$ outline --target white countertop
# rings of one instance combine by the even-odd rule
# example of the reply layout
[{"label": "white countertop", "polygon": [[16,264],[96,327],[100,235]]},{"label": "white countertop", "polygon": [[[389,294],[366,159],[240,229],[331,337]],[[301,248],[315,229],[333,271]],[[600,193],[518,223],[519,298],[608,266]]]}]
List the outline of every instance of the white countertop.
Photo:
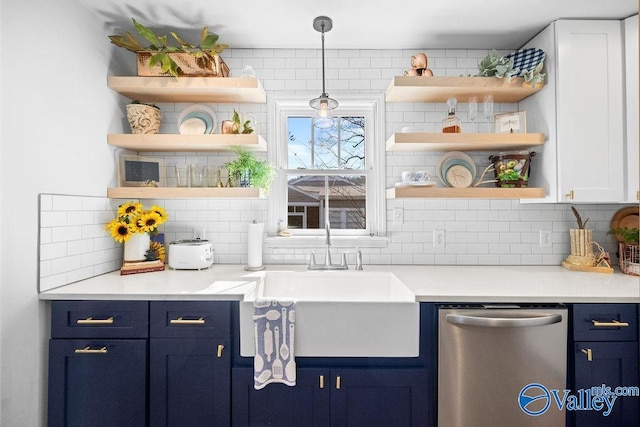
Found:
[{"label": "white countertop", "polygon": [[[627,275],[617,270],[614,274],[592,273],[571,271],[559,266],[426,266],[404,265],[364,265],[365,271],[391,271],[416,295],[416,301],[427,302],[499,302],[528,303],[542,302],[565,303],[640,303],[640,277]],[[243,265],[214,265],[210,269],[199,271],[177,271],[168,269],[164,271],[121,276],[117,271],[50,290],[39,294],[41,300],[243,300],[245,293],[252,291],[263,272],[246,272]],[[266,271],[306,271],[306,265],[267,265]]]}]

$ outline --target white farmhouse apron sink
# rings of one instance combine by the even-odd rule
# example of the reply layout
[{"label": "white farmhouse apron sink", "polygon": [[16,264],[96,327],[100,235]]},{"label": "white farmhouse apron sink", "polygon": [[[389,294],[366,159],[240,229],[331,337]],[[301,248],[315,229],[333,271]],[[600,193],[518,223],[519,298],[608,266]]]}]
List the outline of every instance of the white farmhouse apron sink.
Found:
[{"label": "white farmhouse apron sink", "polygon": [[414,357],[419,355],[419,306],[413,293],[391,272],[342,271],[315,271],[293,272],[265,271],[253,293],[246,295],[245,300],[240,302],[240,328],[241,356],[253,357],[255,353],[253,315],[253,301],[257,298],[293,298],[296,304],[295,325],[295,356],[322,357]]}]

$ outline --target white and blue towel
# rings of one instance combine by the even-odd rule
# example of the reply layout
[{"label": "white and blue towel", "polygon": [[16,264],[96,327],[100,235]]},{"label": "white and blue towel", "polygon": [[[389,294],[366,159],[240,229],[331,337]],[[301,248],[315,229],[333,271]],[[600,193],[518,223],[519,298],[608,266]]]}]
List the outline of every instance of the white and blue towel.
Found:
[{"label": "white and blue towel", "polygon": [[254,358],[254,384],[256,391],[263,388],[269,383],[282,383],[294,387],[296,383],[296,367],[294,354],[295,320],[295,302],[291,299],[282,299],[259,298],[254,301],[254,339],[256,350]]}]

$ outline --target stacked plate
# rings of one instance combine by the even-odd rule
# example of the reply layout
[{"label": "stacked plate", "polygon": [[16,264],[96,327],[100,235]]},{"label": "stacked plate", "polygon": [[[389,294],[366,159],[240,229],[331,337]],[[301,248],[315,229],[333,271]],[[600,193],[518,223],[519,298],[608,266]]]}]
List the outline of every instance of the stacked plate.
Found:
[{"label": "stacked plate", "polygon": [[178,128],[180,134],[210,134],[215,131],[217,124],[217,119],[215,113],[207,106],[199,104],[195,104],[188,107],[183,110],[178,119]]},{"label": "stacked plate", "polygon": [[477,169],[475,164],[471,157],[464,153],[459,151],[453,151],[445,154],[440,158],[436,168],[436,174],[438,178],[445,186],[457,188],[463,188],[470,187],[476,179]]}]

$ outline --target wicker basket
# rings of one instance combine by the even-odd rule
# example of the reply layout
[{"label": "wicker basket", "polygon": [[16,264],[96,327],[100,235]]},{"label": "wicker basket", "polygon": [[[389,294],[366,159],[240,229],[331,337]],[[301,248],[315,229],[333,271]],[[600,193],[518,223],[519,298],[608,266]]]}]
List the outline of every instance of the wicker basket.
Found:
[{"label": "wicker basket", "polygon": [[636,244],[631,244],[619,243],[619,264],[620,268],[623,273],[636,276],[640,276],[640,245]]}]

